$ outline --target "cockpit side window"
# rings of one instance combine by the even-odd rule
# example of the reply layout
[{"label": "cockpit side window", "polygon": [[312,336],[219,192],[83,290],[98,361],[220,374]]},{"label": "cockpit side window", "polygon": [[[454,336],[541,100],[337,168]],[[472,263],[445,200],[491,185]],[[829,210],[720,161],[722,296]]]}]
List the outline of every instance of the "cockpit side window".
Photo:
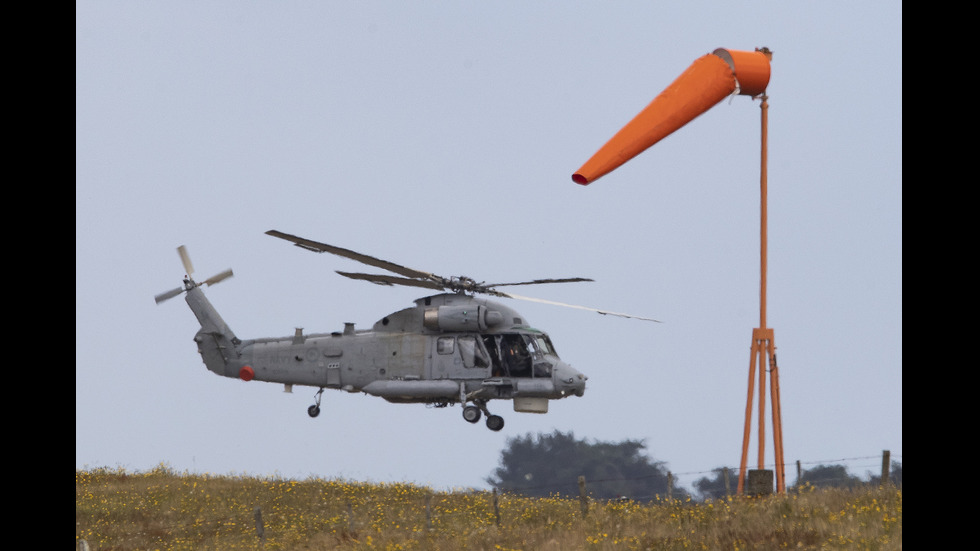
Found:
[{"label": "cockpit side window", "polygon": [[532,361],[530,353],[524,340],[520,334],[506,334],[501,337],[500,345],[503,362],[511,377],[530,377],[532,373]]}]

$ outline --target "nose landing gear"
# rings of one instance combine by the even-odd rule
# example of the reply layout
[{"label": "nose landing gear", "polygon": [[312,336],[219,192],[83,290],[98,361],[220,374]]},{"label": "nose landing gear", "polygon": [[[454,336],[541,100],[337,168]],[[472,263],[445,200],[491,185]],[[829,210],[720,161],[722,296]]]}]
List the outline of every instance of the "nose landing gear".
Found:
[{"label": "nose landing gear", "polygon": [[486,407],[486,401],[481,400],[474,401],[474,405],[468,405],[463,407],[463,419],[472,424],[478,422],[481,417],[481,413],[486,415],[486,424],[487,428],[493,431],[500,431],[504,425],[504,419],[500,416],[491,414]]}]

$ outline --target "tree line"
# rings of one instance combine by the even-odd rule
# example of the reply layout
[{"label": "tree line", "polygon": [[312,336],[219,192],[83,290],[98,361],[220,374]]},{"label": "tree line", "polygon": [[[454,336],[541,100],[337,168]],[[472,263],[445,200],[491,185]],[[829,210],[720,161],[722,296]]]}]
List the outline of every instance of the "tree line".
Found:
[{"label": "tree line", "polygon": [[[572,432],[564,433],[556,430],[550,434],[527,435],[508,438],[506,447],[501,453],[499,465],[486,481],[495,490],[535,497],[563,496],[574,497],[580,492],[576,481],[582,476],[588,481],[590,494],[596,499],[625,499],[647,501],[670,496],[674,499],[718,499],[734,493],[737,486],[738,470],[720,467],[694,482],[694,493],[676,485],[662,461],[655,461],[645,454],[646,446],[643,441],[629,439],[617,443],[577,439]],[[870,475],[868,481],[850,474],[844,465],[818,465],[799,473],[796,486],[851,488],[869,484],[878,485],[881,481],[880,475]],[[903,465],[892,460],[889,475],[889,482],[901,487]]]}]

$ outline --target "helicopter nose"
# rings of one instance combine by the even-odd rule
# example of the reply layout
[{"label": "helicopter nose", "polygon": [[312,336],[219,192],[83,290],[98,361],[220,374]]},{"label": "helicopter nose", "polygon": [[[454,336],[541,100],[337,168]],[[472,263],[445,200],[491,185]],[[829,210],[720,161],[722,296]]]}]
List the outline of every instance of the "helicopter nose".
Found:
[{"label": "helicopter nose", "polygon": [[561,387],[563,392],[568,392],[580,397],[584,395],[586,383],[588,377],[565,363],[560,363],[555,372],[557,376],[557,382]]}]

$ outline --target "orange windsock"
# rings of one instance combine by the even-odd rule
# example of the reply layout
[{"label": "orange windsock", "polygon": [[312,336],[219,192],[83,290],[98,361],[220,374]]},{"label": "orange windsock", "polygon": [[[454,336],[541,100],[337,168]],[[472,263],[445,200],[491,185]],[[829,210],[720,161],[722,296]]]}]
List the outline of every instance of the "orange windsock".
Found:
[{"label": "orange windsock", "polygon": [[770,73],[769,61],[771,53],[765,48],[753,52],[719,49],[697,60],[669,86],[616,134],[571,177],[575,183],[587,185],[615,169],[706,111],[726,97],[736,92],[741,95],[755,96],[764,92],[768,84]]}]

